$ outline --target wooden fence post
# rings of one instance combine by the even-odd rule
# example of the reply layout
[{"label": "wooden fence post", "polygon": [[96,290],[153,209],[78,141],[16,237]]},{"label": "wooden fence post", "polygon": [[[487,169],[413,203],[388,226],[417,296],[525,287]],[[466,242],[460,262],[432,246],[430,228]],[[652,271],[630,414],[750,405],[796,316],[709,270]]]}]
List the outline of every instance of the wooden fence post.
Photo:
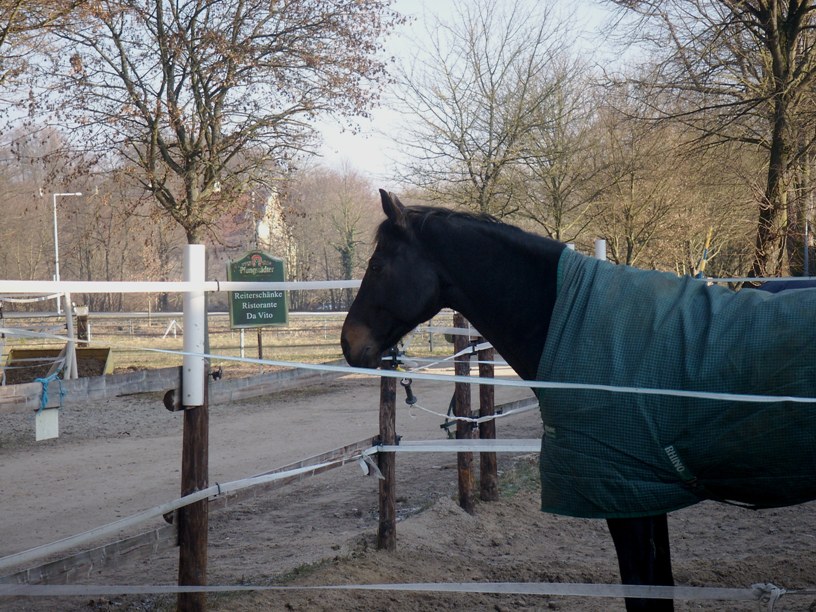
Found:
[{"label": "wooden fence post", "polygon": [[[183,347],[185,354],[183,358],[181,390],[181,403],[184,409],[181,485],[181,496],[208,488],[208,376],[205,357],[200,356],[206,352],[207,335],[206,298],[204,291],[188,291],[183,297],[184,317]],[[207,582],[208,508],[208,500],[205,499],[180,509],[177,514],[178,520],[179,555],[178,584],[186,586],[205,586]],[[206,261],[204,245],[186,245],[184,255],[184,280],[188,282],[203,282],[205,278]],[[206,593],[178,593],[177,608],[180,612],[201,612],[206,610]]]},{"label": "wooden fence post", "polygon": [[[379,523],[377,539],[377,548],[392,551],[396,549],[396,480],[395,465],[396,453],[377,453],[378,467],[383,477],[379,482]],[[396,444],[396,428],[395,424],[396,408],[396,378],[381,377],[379,424],[379,435],[380,443],[386,445]]]},{"label": "wooden fence post", "polygon": [[[499,496],[498,487],[497,462],[496,453],[489,453],[481,452],[480,457],[480,500],[485,501],[497,501]],[[479,384],[479,417],[493,416],[495,412],[495,386],[488,384]],[[480,378],[494,378],[494,366],[492,362],[494,358],[495,350],[491,347],[479,351],[478,354]],[[493,419],[479,423],[479,439],[496,439],[496,423]]]},{"label": "wooden fence post", "polygon": [[[178,585],[203,586],[207,584],[208,508],[208,500],[204,499],[180,509],[177,514],[178,520],[179,559]],[[208,488],[208,425],[209,421],[207,393],[208,383],[205,375],[205,390],[204,405],[196,407],[188,407],[183,410],[184,421],[182,454],[181,497]],[[177,600],[177,611],[182,612],[200,612],[206,610],[206,593],[179,593]]]},{"label": "wooden fence post", "polygon": [[[459,505],[467,512],[472,514],[474,510],[474,499],[473,452],[459,452],[457,456],[457,460],[459,491]],[[464,417],[471,417],[471,392],[470,385],[465,383],[455,383],[455,416]],[[470,372],[470,355],[462,355],[456,359],[454,369],[456,376],[468,376]],[[463,421],[457,421],[456,430],[456,439],[468,439],[473,437],[473,428],[471,423]],[[470,344],[466,336],[456,334],[454,338],[454,349],[457,354]],[[454,313],[454,327],[467,328],[468,324],[464,316],[459,313]]]}]

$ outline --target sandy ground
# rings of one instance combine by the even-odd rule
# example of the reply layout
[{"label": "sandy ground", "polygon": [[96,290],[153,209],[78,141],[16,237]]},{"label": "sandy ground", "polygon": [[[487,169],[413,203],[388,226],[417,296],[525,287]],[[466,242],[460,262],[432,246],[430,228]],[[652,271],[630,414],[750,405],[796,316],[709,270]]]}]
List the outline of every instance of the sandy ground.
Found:
[{"label": "sandy ground", "polygon": [[[303,585],[403,582],[539,581],[617,583],[617,561],[604,522],[546,515],[538,511],[534,456],[501,456],[500,466],[508,489],[521,482],[520,491],[492,503],[479,503],[473,516],[463,513],[453,500],[456,490],[455,455],[430,454],[398,456],[398,549],[394,554],[375,550],[377,515],[377,481],[351,464],[210,516],[209,577],[210,584]],[[0,557],[98,526],[177,497],[181,440],[181,416],[165,411],[159,394],[129,397],[62,410],[60,439],[35,444],[31,416],[0,416]],[[211,408],[210,482],[224,482],[258,473],[376,434],[378,382],[350,377],[316,387]],[[785,509],[756,512],[706,502],[670,516],[675,575],[678,585],[744,587],[768,581],[787,589],[816,589],[816,502]],[[378,592],[269,591],[249,594],[209,596],[209,609],[227,611],[276,610],[623,610],[622,601],[548,596],[511,596]],[[172,610],[174,598],[146,595],[114,598],[0,599],[0,610]],[[88,584],[173,584],[178,554],[173,551],[123,567],[93,573],[82,580]],[[396,431],[406,439],[441,439],[440,418],[400,404]],[[499,421],[499,437],[533,438],[541,435],[537,413]],[[421,405],[444,412],[453,389],[442,383],[413,384]],[[720,602],[677,602],[677,610],[756,610],[756,603]],[[784,596],[776,610],[816,610],[816,593]],[[531,396],[529,390],[498,388],[497,403]]]}]

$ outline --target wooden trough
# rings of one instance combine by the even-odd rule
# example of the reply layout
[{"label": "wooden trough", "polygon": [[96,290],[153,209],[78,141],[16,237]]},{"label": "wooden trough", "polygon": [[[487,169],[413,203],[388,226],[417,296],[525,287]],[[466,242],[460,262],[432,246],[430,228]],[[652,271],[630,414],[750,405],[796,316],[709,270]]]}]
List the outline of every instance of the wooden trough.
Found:
[{"label": "wooden trough", "polygon": [[[42,378],[48,375],[55,361],[65,349],[58,348],[10,348],[6,363],[6,384],[14,384],[34,382],[36,378]],[[113,361],[110,347],[76,347],[78,377],[90,377],[113,373]]]}]

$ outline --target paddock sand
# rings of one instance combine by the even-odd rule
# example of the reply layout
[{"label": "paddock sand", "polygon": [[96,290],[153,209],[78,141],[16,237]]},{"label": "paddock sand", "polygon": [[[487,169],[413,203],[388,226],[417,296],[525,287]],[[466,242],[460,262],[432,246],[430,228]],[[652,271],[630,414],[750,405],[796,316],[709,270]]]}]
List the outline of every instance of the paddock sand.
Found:
[{"label": "paddock sand", "polygon": [[[455,455],[398,455],[398,542],[395,554],[375,550],[377,515],[377,481],[352,464],[210,515],[209,576],[210,584],[307,585],[419,582],[537,581],[615,583],[618,579],[615,555],[604,522],[546,515],[538,511],[534,456],[499,455],[503,481],[520,490],[496,503],[479,503],[472,517],[457,507]],[[60,439],[34,443],[32,416],[0,416],[0,556],[14,553],[107,523],[177,497],[180,460],[181,418],[163,409],[160,394],[127,397],[63,409]],[[257,473],[376,434],[378,383],[370,379],[348,377],[329,384],[211,408],[210,482],[224,482]],[[816,502],[785,509],[755,512],[714,503],[704,503],[670,515],[676,581],[681,585],[739,587],[768,581],[787,589],[816,589]],[[209,610],[244,612],[259,610],[507,610],[623,610],[622,600],[557,597],[334,591],[269,591],[209,596]],[[0,610],[20,612],[51,610],[170,610],[175,606],[173,597],[147,595],[110,598],[0,599]],[[173,550],[149,559],[93,572],[75,582],[93,584],[173,584],[176,577],[177,552]],[[400,390],[397,431],[406,439],[442,438],[441,418],[404,407]],[[539,438],[541,431],[538,415],[533,412],[499,422],[499,437]],[[448,384],[414,383],[421,405],[444,412],[452,392]],[[677,610],[757,610],[756,602],[677,602]],[[782,597],[776,610],[816,610],[816,594]],[[497,389],[498,403],[532,396],[526,389]],[[158,520],[141,530],[161,526]]]}]

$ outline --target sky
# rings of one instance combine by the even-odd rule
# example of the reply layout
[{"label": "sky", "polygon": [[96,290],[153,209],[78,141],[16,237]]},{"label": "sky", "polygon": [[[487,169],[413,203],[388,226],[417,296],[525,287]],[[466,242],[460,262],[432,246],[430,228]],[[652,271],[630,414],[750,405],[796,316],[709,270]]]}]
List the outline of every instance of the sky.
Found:
[{"label": "sky", "polygon": [[[341,128],[335,121],[323,121],[319,128],[325,142],[319,151],[321,155],[320,163],[332,169],[341,170],[345,167],[352,168],[375,183],[377,187],[390,188],[389,181],[394,181],[393,160],[399,158],[398,143],[389,135],[406,119],[401,114],[386,106],[388,100],[385,95],[383,105],[372,112],[370,119],[358,120],[359,131],[355,134]],[[386,41],[386,52],[399,60],[409,57],[415,47],[406,41],[409,36],[415,38],[425,32],[425,23],[429,16],[435,15],[449,21],[455,14],[455,5],[463,0],[398,0],[393,7],[399,12],[414,18],[412,27],[402,29]],[[609,15],[603,3],[596,0],[540,0],[556,5],[557,10],[575,11],[575,21],[583,31],[580,44],[589,49],[596,49],[604,43],[598,29]]]}]

